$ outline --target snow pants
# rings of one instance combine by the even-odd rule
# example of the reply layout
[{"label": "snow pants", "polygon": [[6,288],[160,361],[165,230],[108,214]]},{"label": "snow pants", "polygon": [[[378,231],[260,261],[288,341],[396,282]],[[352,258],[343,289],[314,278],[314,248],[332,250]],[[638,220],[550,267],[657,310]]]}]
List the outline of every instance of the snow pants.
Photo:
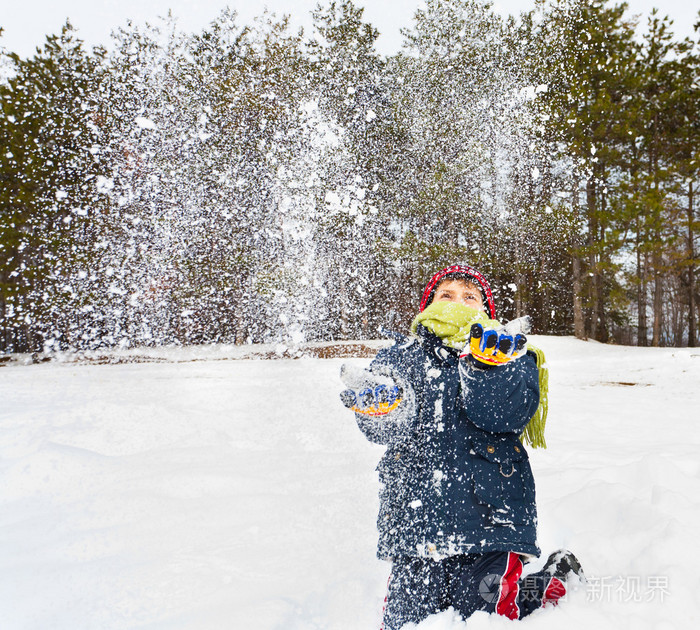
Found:
[{"label": "snow pants", "polygon": [[465,619],[477,611],[501,614],[511,619],[520,619],[547,603],[554,603],[566,593],[565,585],[558,579],[542,571],[522,577],[523,564],[519,555],[512,552],[492,552],[484,554],[471,554],[455,556],[438,561],[429,559],[408,557],[394,559],[384,610],[382,630],[399,630],[406,622],[417,624],[429,616],[452,607]]}]

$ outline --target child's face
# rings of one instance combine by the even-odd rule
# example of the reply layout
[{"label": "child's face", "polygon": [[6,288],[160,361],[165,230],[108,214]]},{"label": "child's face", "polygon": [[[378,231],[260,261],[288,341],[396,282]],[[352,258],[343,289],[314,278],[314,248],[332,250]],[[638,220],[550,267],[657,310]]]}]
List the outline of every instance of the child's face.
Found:
[{"label": "child's face", "polygon": [[483,311],[484,307],[483,299],[480,289],[473,284],[461,279],[450,280],[448,279],[440,283],[437,287],[433,301],[447,301],[461,303],[472,308]]}]

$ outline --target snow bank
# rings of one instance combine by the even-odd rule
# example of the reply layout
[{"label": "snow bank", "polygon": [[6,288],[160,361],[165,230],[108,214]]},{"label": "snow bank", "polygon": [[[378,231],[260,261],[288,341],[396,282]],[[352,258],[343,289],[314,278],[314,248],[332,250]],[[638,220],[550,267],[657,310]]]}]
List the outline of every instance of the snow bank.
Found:
[{"label": "snow bank", "polygon": [[[162,362],[97,365],[65,362],[25,366],[15,362],[0,369],[0,627],[10,630],[81,629],[159,629],[366,630],[378,628],[389,567],[375,558],[377,495],[376,463],[383,449],[365,441],[338,400],[340,359],[228,360],[230,352],[213,347],[196,361],[178,362],[177,351],[158,355]],[[532,452],[540,513],[540,544],[545,552],[564,546],[578,553],[590,582],[558,607],[544,610],[521,622],[523,627],[680,628],[697,621],[694,603],[700,554],[693,538],[700,513],[699,350],[622,348],[564,338],[532,338],[546,352],[551,370],[548,450]],[[463,623],[451,610],[423,622],[419,630],[452,630],[514,627],[506,619],[480,614]]]}]

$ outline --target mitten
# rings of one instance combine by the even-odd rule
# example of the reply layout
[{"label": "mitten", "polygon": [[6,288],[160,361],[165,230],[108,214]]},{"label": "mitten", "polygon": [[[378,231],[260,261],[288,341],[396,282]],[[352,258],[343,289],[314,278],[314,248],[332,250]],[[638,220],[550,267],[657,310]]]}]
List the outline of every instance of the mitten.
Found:
[{"label": "mitten", "polygon": [[505,325],[498,328],[485,327],[480,323],[473,324],[470,331],[470,338],[460,354],[460,358],[470,355],[476,363],[491,366],[502,365],[525,354],[527,341],[526,334],[531,330],[531,321],[529,317],[525,316],[512,321]]},{"label": "mitten", "polygon": [[341,368],[341,379],[347,388],[340,395],[342,403],[348,408],[357,413],[369,416],[385,416],[398,408],[404,400],[404,390],[390,375],[378,374],[369,370],[354,368],[345,363]]}]

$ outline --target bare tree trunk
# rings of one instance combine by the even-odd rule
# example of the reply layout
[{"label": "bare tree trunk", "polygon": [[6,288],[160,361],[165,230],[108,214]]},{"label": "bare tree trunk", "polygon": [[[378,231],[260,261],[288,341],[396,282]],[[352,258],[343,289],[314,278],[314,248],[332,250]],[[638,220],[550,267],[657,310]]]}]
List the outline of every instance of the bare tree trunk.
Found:
[{"label": "bare tree trunk", "polygon": [[520,317],[526,314],[524,311],[525,307],[523,297],[526,291],[526,280],[522,271],[522,265],[521,261],[523,260],[522,249],[522,239],[519,235],[516,242],[517,243],[516,258],[516,268],[515,279],[516,289],[514,299],[515,317]]},{"label": "bare tree trunk", "polygon": [[603,343],[607,343],[609,340],[609,335],[607,325],[607,321],[605,309],[604,286],[603,278],[601,273],[598,270],[595,275],[595,300],[596,310],[594,320],[597,325],[595,339]]},{"label": "bare tree trunk", "polygon": [[695,347],[697,342],[696,335],[696,326],[695,281],[695,271],[694,234],[693,184],[691,179],[688,184],[688,250],[689,260],[688,273],[689,295],[689,309],[688,322],[689,326],[688,339],[688,347]]},{"label": "bare tree trunk", "polygon": [[661,253],[657,249],[653,254],[652,259],[652,263],[654,270],[654,284],[653,307],[653,313],[654,317],[653,322],[652,346],[659,347],[661,342],[661,333],[663,318],[663,278],[661,272]]},{"label": "bare tree trunk", "polygon": [[[653,313],[652,338],[652,346],[659,347],[661,340],[663,313],[662,309],[663,285],[661,271],[662,256],[661,249],[661,237],[658,226],[661,211],[658,205],[659,201],[657,194],[654,201],[654,215],[656,219],[653,236],[652,268],[654,274]],[[658,156],[656,152],[657,122],[658,118],[657,112],[654,117],[652,129],[653,135],[649,151],[649,171],[653,176],[652,188],[654,192],[658,194],[658,177],[659,173],[658,164]]]},{"label": "bare tree trunk", "polygon": [[[581,265],[581,261],[577,247],[578,243],[574,242],[572,249],[573,300],[574,334],[577,339],[587,339],[586,335],[584,315],[582,300],[582,284],[581,280],[582,274]],[[575,177],[572,188],[572,206],[575,217],[579,215],[579,182]]]},{"label": "bare tree trunk", "polygon": [[[609,342],[609,335],[607,323],[607,318],[605,309],[606,305],[604,280],[602,270],[599,265],[596,271],[595,279],[596,281],[596,304],[597,308],[596,317],[598,324],[598,332],[596,339],[603,343]],[[606,201],[605,192],[601,196],[601,216],[604,217],[606,210]],[[600,232],[598,239],[601,244],[605,239],[605,232],[604,227],[598,222],[598,228]],[[604,261],[604,249],[599,256],[599,261]]]},{"label": "bare tree trunk", "polygon": [[573,267],[573,304],[574,326],[574,334],[577,339],[586,339],[584,320],[581,296],[582,289],[581,282],[581,261],[575,251],[572,257]]},{"label": "bare tree trunk", "polygon": [[521,273],[517,273],[515,279],[516,289],[514,302],[515,310],[515,317],[521,317],[523,314],[523,303],[522,296],[524,291],[525,281],[523,276]]},{"label": "bare tree trunk", "polygon": [[349,338],[349,331],[350,325],[348,309],[348,293],[347,283],[345,279],[345,274],[341,273],[339,276],[339,289],[338,296],[340,300],[339,326],[339,330],[335,331],[334,330],[333,339],[340,339],[345,340]]},{"label": "bare tree trunk", "polygon": [[646,299],[647,295],[646,272],[646,255],[643,259],[640,249],[639,236],[639,230],[637,233],[637,249],[636,253],[637,263],[637,277],[639,281],[637,292],[637,309],[638,315],[637,338],[637,345],[644,347],[648,345],[647,319],[646,307],[647,309]]},{"label": "bare tree trunk", "polygon": [[670,303],[670,305],[673,315],[673,342],[675,347],[682,347],[684,342],[684,306],[683,285],[679,274],[674,280],[674,296]]},{"label": "bare tree trunk", "polygon": [[5,295],[0,291],[0,321],[2,325],[2,329],[0,339],[0,351],[6,351],[8,346],[7,331],[6,308]]},{"label": "bare tree trunk", "polygon": [[592,286],[589,282],[589,289],[588,287],[590,316],[589,323],[589,334],[593,339],[597,339],[598,326],[597,325],[597,318],[598,306],[596,301],[598,296],[597,285],[598,271],[597,260],[595,252],[595,241],[598,230],[595,205],[596,197],[595,182],[591,176],[587,182],[586,190],[588,225],[589,266],[593,281]]}]

